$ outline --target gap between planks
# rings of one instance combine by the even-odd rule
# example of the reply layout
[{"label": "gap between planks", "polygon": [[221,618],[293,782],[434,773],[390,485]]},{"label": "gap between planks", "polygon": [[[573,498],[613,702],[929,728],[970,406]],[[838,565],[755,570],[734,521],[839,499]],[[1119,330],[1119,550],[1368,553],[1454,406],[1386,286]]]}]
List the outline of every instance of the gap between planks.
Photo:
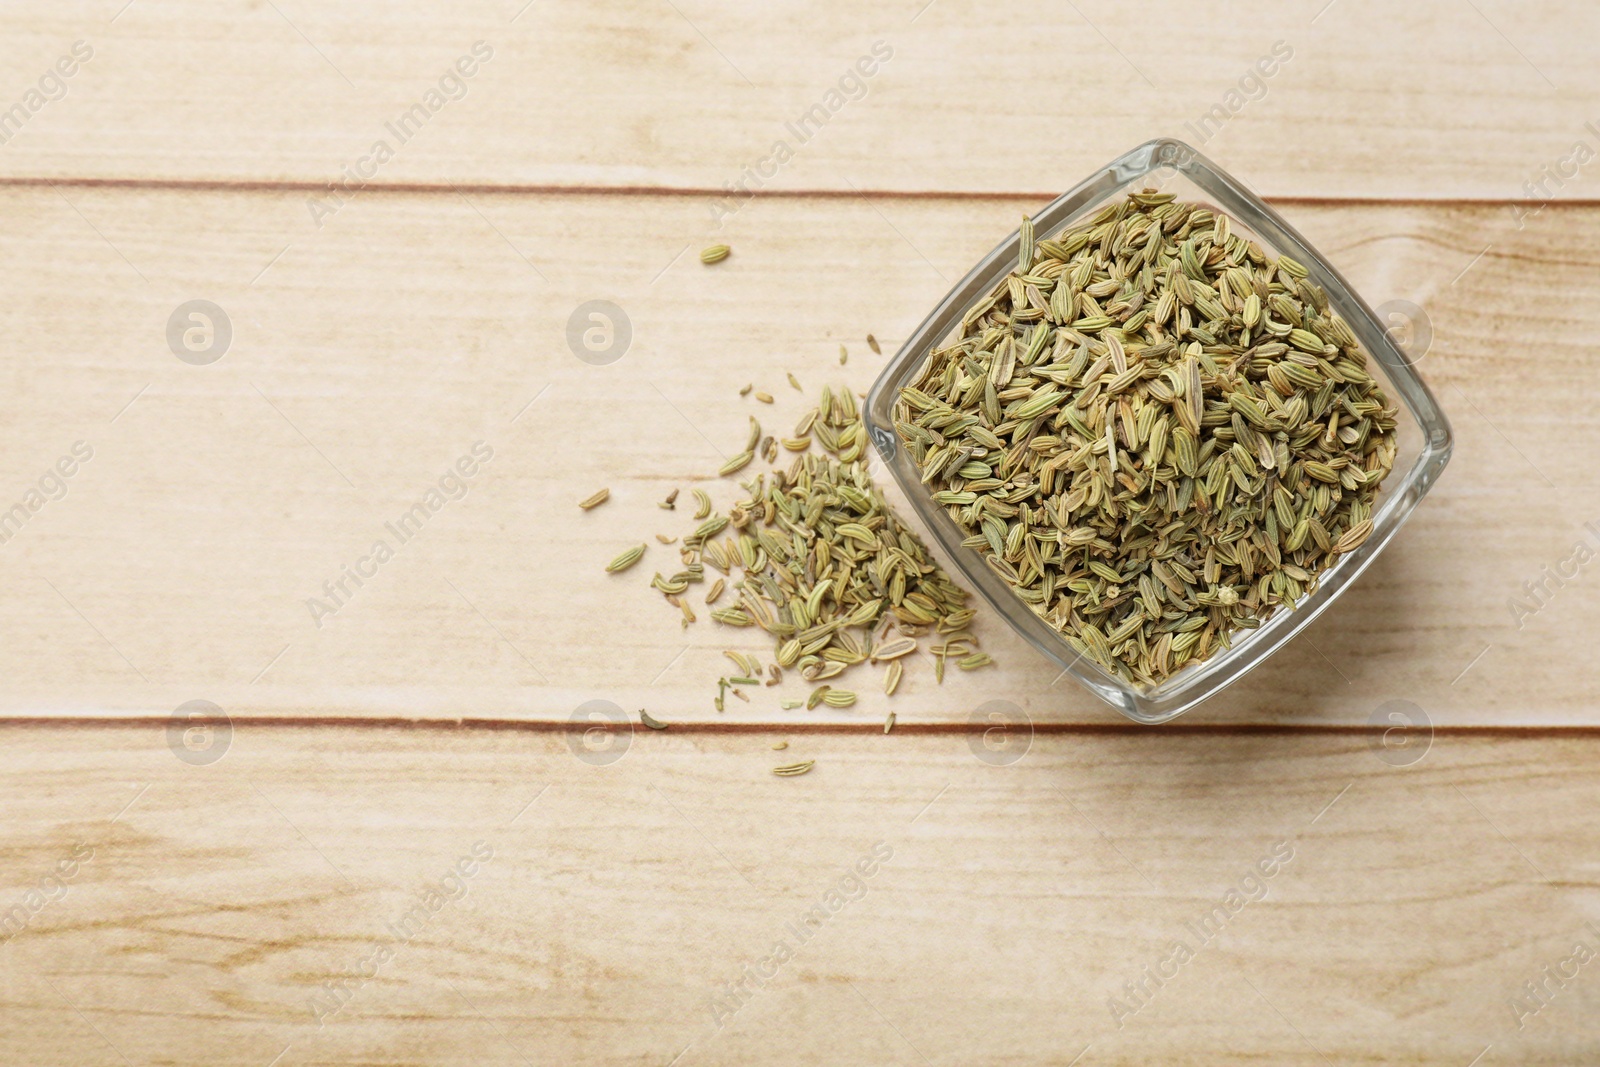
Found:
[{"label": "gap between planks", "polygon": [[[244,716],[232,716],[231,724],[283,729],[316,728],[458,732],[486,731],[565,732],[574,727],[569,721],[498,718],[419,718],[348,716]],[[1231,736],[1254,735],[1368,735],[1374,728],[1368,724],[1178,723],[1150,726],[1132,723],[1031,723],[1034,734],[1130,735]],[[846,723],[806,722],[783,724],[768,722],[703,722],[669,723],[669,732],[713,735],[764,734],[882,735],[882,722]],[[1432,725],[1432,735],[1454,737],[1505,737],[1521,739],[1600,739],[1600,725],[1462,725]],[[165,728],[172,721],[169,715],[114,716],[80,717],[56,716],[0,716],[0,730],[51,728],[67,729]],[[963,735],[975,729],[967,723],[895,723],[894,734]]]},{"label": "gap between planks", "polygon": [[[520,184],[514,183],[374,182],[359,187],[358,192],[400,195],[444,195],[465,194],[531,196],[700,197],[721,198],[727,196],[727,189],[697,186]],[[165,179],[17,176],[0,178],[0,188],[95,188],[165,191],[228,192],[294,192],[325,193],[330,183],[300,180]],[[1066,190],[1039,191],[921,190],[803,188],[799,189],[751,191],[751,198],[786,200],[831,199],[963,201],[1052,201]],[[1265,195],[1267,203],[1291,205],[1377,207],[1385,206],[1460,207],[1502,207],[1529,202],[1522,198]],[[1600,205],[1600,197],[1571,197],[1543,203],[1545,208],[1592,208]]]}]

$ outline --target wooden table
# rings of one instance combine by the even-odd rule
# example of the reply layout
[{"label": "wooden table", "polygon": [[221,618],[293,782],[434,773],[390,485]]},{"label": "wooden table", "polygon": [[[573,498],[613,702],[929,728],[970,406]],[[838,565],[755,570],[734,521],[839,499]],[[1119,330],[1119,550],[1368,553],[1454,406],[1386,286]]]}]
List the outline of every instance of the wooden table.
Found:
[{"label": "wooden table", "polygon": [[[0,400],[1,677],[0,1062],[15,1064],[631,1063],[1574,1064],[1600,1058],[1600,742],[1595,663],[1600,431],[1600,220],[1595,8],[1483,0],[1107,5],[593,3],[60,0],[0,14],[0,316],[8,357]],[[1451,467],[1394,545],[1307,633],[1240,684],[1169,728],[1133,728],[1074,686],[984,610],[975,629],[999,666],[945,679],[917,662],[892,702],[874,691],[849,710],[781,710],[799,681],[712,709],[723,649],[771,650],[705,621],[685,630],[646,583],[701,487],[725,506],[737,491],[714,471],[741,444],[748,414],[783,429],[825,382],[865,390],[890,352],[955,280],[1027,213],[1134,143],[1163,134],[1190,140],[1273,202],[1377,305],[1417,307],[1412,338],[1458,436]],[[595,699],[672,723],[583,742],[568,718]],[[630,329],[608,361],[574,343],[593,300]],[[968,724],[994,698],[1018,709],[1003,735]],[[643,539],[652,558],[612,579],[604,562]],[[214,705],[226,724],[185,733],[173,715]],[[735,252],[709,269],[694,252],[720,240]],[[767,773],[788,759],[818,761],[795,780]],[[575,503],[605,485],[612,500],[588,513]]]}]

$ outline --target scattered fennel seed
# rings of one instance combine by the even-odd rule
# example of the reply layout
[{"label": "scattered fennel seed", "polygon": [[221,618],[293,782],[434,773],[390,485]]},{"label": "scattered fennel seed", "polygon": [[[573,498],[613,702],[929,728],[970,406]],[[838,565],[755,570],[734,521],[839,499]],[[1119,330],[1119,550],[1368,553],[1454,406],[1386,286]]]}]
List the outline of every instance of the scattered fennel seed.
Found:
[{"label": "scattered fennel seed", "polygon": [[903,665],[896,659],[890,663],[885,673],[885,695],[893,695],[902,677]]},{"label": "scattered fennel seed", "polygon": [[[941,644],[934,652],[936,676],[942,679],[945,656],[965,657],[977,653],[967,629],[975,616],[968,593],[949,579],[916,536],[902,525],[867,472],[868,442],[855,392],[823,388],[818,404],[800,417],[787,467],[751,472],[757,456],[776,457],[778,443],[752,417],[744,450],[727,465],[741,474],[745,496],[720,515],[714,511],[681,541],[682,570],[653,578],[651,585],[669,598],[682,616],[689,585],[709,582],[710,619],[724,626],[765,632],[777,659],[768,672],[756,658],[729,651],[738,683],[722,678],[714,705],[722,712],[729,687],[760,684],[777,685],[790,670],[813,685],[810,708],[823,704],[830,681],[862,663],[883,668],[885,693],[893,695],[923,636]],[[841,688],[829,706],[848,707],[856,700],[852,691]],[[806,706],[803,701],[785,701],[784,710]]]},{"label": "scattered fennel seed", "polygon": [[646,545],[642,543],[623,552],[607,565],[605,569],[609,573],[616,573],[626,570],[638,562],[646,550]]}]

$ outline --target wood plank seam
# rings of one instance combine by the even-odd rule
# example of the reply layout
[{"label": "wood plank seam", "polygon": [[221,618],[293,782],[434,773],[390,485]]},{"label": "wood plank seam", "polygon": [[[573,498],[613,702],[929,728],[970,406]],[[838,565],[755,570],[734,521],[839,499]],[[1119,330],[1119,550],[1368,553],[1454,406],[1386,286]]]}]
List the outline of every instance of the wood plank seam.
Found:
[{"label": "wood plank seam", "polygon": [[[536,733],[567,732],[574,724],[566,720],[494,718],[424,718],[290,715],[272,716],[238,715],[229,720],[260,728],[353,728],[412,732],[513,732]],[[1375,728],[1371,724],[1309,723],[1302,725],[1242,722],[1176,722],[1153,727],[1127,722],[1034,722],[1029,725],[1034,734],[1097,736],[1237,736],[1370,735]],[[767,721],[733,722],[692,721],[669,724],[669,733],[702,735],[793,734],[850,736],[882,734],[882,723],[776,722]],[[1539,739],[1548,738],[1592,739],[1600,735],[1600,725],[1433,724],[1430,731],[1434,737]],[[0,729],[35,729],[166,728],[172,715],[98,716],[81,717],[43,716],[0,716]],[[964,722],[897,723],[892,733],[924,736],[968,734],[976,728]]]},{"label": "wood plank seam", "polygon": [[[706,186],[630,185],[609,186],[544,183],[478,183],[374,181],[362,186],[359,192],[398,194],[635,197],[723,197],[726,190]],[[63,188],[252,193],[265,192],[326,193],[329,183],[305,180],[247,180],[0,176],[0,188]],[[1051,201],[1066,189],[1027,191],[852,189],[803,187],[752,191],[752,199],[790,200],[821,199],[892,201]],[[1461,208],[1501,207],[1526,203],[1526,197],[1412,197],[1268,195],[1262,198],[1270,204],[1315,206]],[[1600,197],[1573,197],[1545,203],[1547,209],[1600,207]]]}]

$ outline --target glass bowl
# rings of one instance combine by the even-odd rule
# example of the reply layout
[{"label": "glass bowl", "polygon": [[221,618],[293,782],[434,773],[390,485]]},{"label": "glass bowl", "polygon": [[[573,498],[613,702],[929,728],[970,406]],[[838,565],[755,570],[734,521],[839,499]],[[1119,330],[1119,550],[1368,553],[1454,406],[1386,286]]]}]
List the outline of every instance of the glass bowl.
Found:
[{"label": "glass bowl", "polygon": [[1234,231],[1260,243],[1270,254],[1288,254],[1307,268],[1310,282],[1326,290],[1331,308],[1345,321],[1369,356],[1368,367],[1399,411],[1396,428],[1398,449],[1393,470],[1382,484],[1373,508],[1373,529],[1366,542],[1321,573],[1317,588],[1292,609],[1280,608],[1257,628],[1233,634],[1232,645],[1152,686],[1140,686],[1111,674],[1073,648],[1062,635],[1030,609],[975,550],[962,545],[965,534],[921,482],[919,469],[897,439],[892,412],[901,388],[914,377],[932,351],[952,338],[967,310],[1002,282],[1018,261],[1020,230],[1007,237],[951,290],[918,327],[874,383],[863,413],[871,440],[921,519],[966,581],[1027,640],[1090,691],[1137,723],[1165,723],[1224,689],[1302,631],[1362,573],[1406,521],[1446,465],[1453,442],[1448,420],[1404,353],[1368,305],[1318,252],[1270,206],[1187,144],[1160,138],[1135,148],[1092,175],[1033,216],[1038,237],[1050,237],[1131,192],[1150,187],[1227,214]]}]

